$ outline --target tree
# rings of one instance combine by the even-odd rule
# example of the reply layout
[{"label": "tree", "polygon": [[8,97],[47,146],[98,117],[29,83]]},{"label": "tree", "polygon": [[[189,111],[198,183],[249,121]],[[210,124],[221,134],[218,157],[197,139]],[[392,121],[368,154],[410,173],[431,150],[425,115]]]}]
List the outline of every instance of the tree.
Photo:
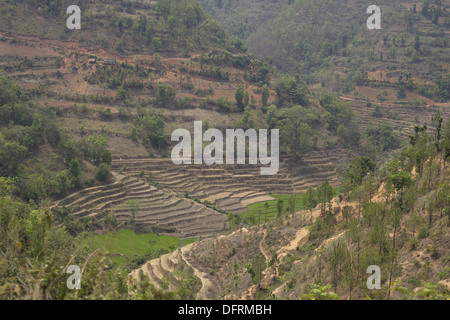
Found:
[{"label": "tree", "polygon": [[322,286],[319,284],[314,284],[308,293],[302,296],[302,300],[338,300],[339,298],[337,294],[331,291],[330,292],[331,286],[331,285]]},{"label": "tree", "polygon": [[419,51],[421,46],[420,39],[420,38],[417,34],[415,37],[414,45],[414,49],[417,51]]},{"label": "tree", "polygon": [[245,106],[244,105],[243,101],[244,97],[244,89],[242,85],[239,85],[236,90],[235,93],[235,98],[237,105],[239,111],[243,111]]},{"label": "tree", "polygon": [[334,241],[329,258],[329,267],[332,274],[332,281],[334,286],[334,290],[336,293],[337,289],[339,276],[344,266],[345,260],[346,260],[347,250],[345,243],[342,241]]},{"label": "tree", "polygon": [[440,219],[441,217],[442,219],[444,210],[448,204],[447,202],[449,197],[450,197],[450,184],[448,183],[446,183],[438,192],[436,196],[436,205],[439,210],[440,214]]},{"label": "tree", "polygon": [[352,194],[352,198],[354,198],[358,203],[358,220],[360,220],[361,216],[361,211],[363,206],[368,200],[368,196],[367,191],[364,187],[360,186],[353,190]]},{"label": "tree", "polygon": [[390,299],[391,286],[392,282],[392,278],[394,273],[397,268],[397,253],[398,251],[396,247],[397,234],[399,229],[401,226],[401,204],[402,203],[398,202],[393,205],[391,212],[390,220],[392,225],[394,229],[393,236],[393,240],[392,247],[389,253],[389,257],[390,265],[389,272],[388,295],[388,299]]},{"label": "tree", "polygon": [[406,172],[402,170],[398,173],[390,176],[389,178],[396,190],[402,194],[403,194],[404,188],[409,186],[411,185],[413,181],[409,173]]},{"label": "tree", "polygon": [[268,101],[270,94],[269,90],[267,85],[265,83],[262,88],[262,105],[263,107],[267,107]]},{"label": "tree", "polygon": [[265,221],[266,223],[266,218],[270,207],[268,202],[265,202],[264,206],[265,212]]},{"label": "tree", "polygon": [[444,131],[444,135],[443,139],[441,143],[441,150],[443,151],[444,165],[450,158],[450,119],[448,122],[447,120],[446,126]]},{"label": "tree", "polygon": [[399,282],[394,282],[393,285],[396,291],[402,295],[402,300],[449,300],[450,296],[448,293],[448,289],[443,285],[438,283],[428,282],[422,282],[422,286],[413,290],[407,288],[403,285],[401,281]]},{"label": "tree", "polygon": [[321,185],[317,187],[317,195],[318,201],[320,205],[322,215],[323,214],[324,214],[326,210],[327,204],[331,205],[331,201],[333,197],[334,193],[334,188],[327,182],[329,181],[324,181]]},{"label": "tree", "polygon": [[279,118],[278,111],[277,107],[274,105],[270,105],[267,109],[266,120],[268,124],[269,128],[269,129],[273,129],[277,126]]},{"label": "tree", "polygon": [[315,123],[317,115],[309,110],[301,106],[292,106],[294,107],[281,109],[276,113],[277,123],[280,128],[280,135],[282,138],[282,144],[288,146],[289,146],[292,156],[291,161],[296,163],[299,151],[310,149],[310,135],[312,130],[310,124]]},{"label": "tree", "polygon": [[313,209],[317,206],[318,203],[316,195],[313,188],[310,186],[307,191],[304,199],[305,205],[305,209],[310,211],[311,215],[311,224],[312,222],[312,213]]},{"label": "tree", "polygon": [[289,76],[281,76],[276,79],[275,85],[275,89],[277,96],[281,101],[285,101],[304,106],[308,106],[308,102],[307,95],[309,94],[309,90],[305,83],[302,82],[293,77]]},{"label": "tree", "polygon": [[244,95],[243,102],[244,106],[249,106],[249,96],[248,91],[245,90]]},{"label": "tree", "polygon": [[381,151],[385,151],[396,148],[398,145],[398,141],[391,125],[387,123],[383,123],[376,126],[369,126],[365,131],[366,136],[368,141],[370,141],[377,149]]},{"label": "tree", "polygon": [[141,209],[139,201],[135,200],[131,200],[127,202],[132,215],[133,221]]},{"label": "tree", "polygon": [[376,178],[374,174],[369,174],[367,178],[367,179],[364,180],[361,187],[363,188],[364,192],[368,197],[369,203],[373,202],[372,201],[372,198],[378,189],[379,185],[379,183]]},{"label": "tree", "polygon": [[144,144],[148,150],[151,148],[151,145],[156,146],[159,148],[165,144],[164,134],[165,122],[161,115],[153,112],[149,112],[142,116],[140,122],[143,127],[144,135]]},{"label": "tree", "polygon": [[28,156],[28,148],[22,145],[16,141],[12,141],[6,140],[0,132],[0,174],[4,176],[13,176],[17,175],[20,163]]},{"label": "tree", "polygon": [[15,180],[11,178],[0,177],[0,201],[3,201],[5,197],[9,195],[12,191],[15,185]]},{"label": "tree", "polygon": [[267,263],[266,259],[263,254],[259,253],[255,257],[252,262],[245,265],[247,271],[252,277],[253,282],[258,285],[258,290],[260,286],[262,279],[262,275],[263,271],[267,268]]},{"label": "tree", "polygon": [[347,259],[346,260],[344,268],[345,274],[345,280],[348,286],[349,290],[349,300],[352,300],[352,291],[355,286],[357,283],[357,275],[356,262],[355,262],[351,251],[349,250]]},{"label": "tree", "polygon": [[295,212],[296,197],[297,196],[293,195],[291,197],[290,195],[289,202],[289,208],[288,206],[289,212],[292,216]]},{"label": "tree", "polygon": [[352,212],[352,208],[348,206],[345,206],[342,210],[342,216],[346,225],[348,225],[349,220],[351,217]]},{"label": "tree", "polygon": [[141,34],[144,35],[147,29],[147,18],[144,14],[140,14],[139,18],[138,19],[138,32],[139,30]]},{"label": "tree", "polygon": [[369,157],[363,156],[358,156],[353,159],[351,164],[350,164],[348,173],[348,177],[350,181],[353,186],[357,186],[361,185],[363,178],[369,173],[375,171],[376,165],[373,161],[371,161]]},{"label": "tree", "polygon": [[281,199],[280,198],[277,202],[276,208],[277,206],[278,217],[280,217],[283,210],[284,204],[283,200]]},{"label": "tree", "polygon": [[58,190],[58,193],[63,196],[66,195],[69,190],[72,186],[69,179],[65,173],[66,172],[61,172],[57,174],[56,178]]},{"label": "tree", "polygon": [[81,167],[79,161],[76,159],[72,159],[69,165],[69,175],[72,179],[72,181],[76,187],[79,183],[80,178],[81,174]]},{"label": "tree", "polygon": [[102,163],[109,164],[111,163],[112,159],[111,153],[108,149],[107,139],[106,136],[100,135],[94,135],[96,134],[90,136],[84,140],[82,148],[86,159],[93,162],[97,166]]},{"label": "tree", "polygon": [[442,137],[441,133],[442,131],[442,127],[443,119],[439,110],[432,118],[432,121],[435,126],[436,126],[435,143],[437,151],[440,151],[440,141]]},{"label": "tree", "polygon": [[415,238],[416,236],[416,232],[421,225],[423,224],[423,220],[421,214],[417,211],[419,210],[414,210],[410,215],[407,221],[407,227],[411,230],[412,234],[412,237]]},{"label": "tree", "polygon": [[358,219],[354,218],[351,218],[349,224],[349,228],[347,232],[347,234],[351,242],[357,244],[357,267],[359,270],[360,262],[361,247],[362,233],[361,235],[362,228],[360,223]]},{"label": "tree", "polygon": [[376,215],[373,220],[373,227],[370,231],[369,237],[372,243],[373,244],[378,246],[378,254],[381,254],[383,249],[386,247],[388,240],[387,241],[388,236],[387,234],[386,223],[382,215]]},{"label": "tree", "polygon": [[96,175],[96,179],[99,181],[104,182],[108,180],[111,174],[110,173],[110,166],[104,163],[103,163],[97,168]]},{"label": "tree", "polygon": [[427,126],[425,125],[423,126],[415,126],[414,129],[415,134],[413,136],[409,136],[411,146],[415,146],[418,141],[424,136],[427,129]]},{"label": "tree", "polygon": [[448,217],[448,227],[450,227],[450,196],[448,196],[447,199],[447,205],[445,210],[446,210]]},{"label": "tree", "polygon": [[152,41],[153,47],[155,52],[158,53],[159,53],[162,46],[162,42],[160,38],[156,37],[154,37]]},{"label": "tree", "polygon": [[252,128],[254,125],[254,120],[255,120],[252,112],[251,111],[250,107],[248,105],[244,108],[244,112],[241,119],[241,123],[244,129]]},{"label": "tree", "polygon": [[123,19],[119,19],[117,25],[119,29],[119,32],[122,34],[124,26]]},{"label": "tree", "polygon": [[163,103],[167,103],[172,101],[175,99],[176,95],[174,88],[170,85],[166,85],[162,83],[158,83],[157,88],[157,102],[161,104]]}]

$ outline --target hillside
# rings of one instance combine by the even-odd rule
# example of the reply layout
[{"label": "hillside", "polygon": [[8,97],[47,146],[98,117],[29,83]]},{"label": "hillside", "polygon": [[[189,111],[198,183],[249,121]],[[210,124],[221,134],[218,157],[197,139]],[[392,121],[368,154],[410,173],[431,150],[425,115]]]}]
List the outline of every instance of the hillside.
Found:
[{"label": "hillside", "polygon": [[[188,0],[132,1],[0,0],[0,299],[308,299],[317,290],[326,290],[328,298],[377,299],[428,298],[411,292],[426,286],[431,298],[447,298],[448,280],[448,181],[449,133],[448,4],[417,5],[414,14],[408,3],[384,2],[383,29],[379,31],[360,30],[366,21],[365,2],[307,1],[200,1]],[[171,158],[175,142],[170,138],[175,129],[187,129],[194,137],[194,121],[202,121],[202,133],[216,127],[225,137],[226,129],[278,129],[280,134],[279,167],[275,175],[261,175],[262,164],[174,164]],[[368,262],[382,267],[382,291],[369,291],[364,287]],[[65,271],[70,264],[83,266],[82,290],[72,291],[65,286]],[[81,8],[81,30],[68,30],[66,8],[75,4]],[[398,289],[408,296],[400,295],[393,282],[405,283]],[[146,274],[148,281],[132,282]],[[318,28],[319,16],[327,21]],[[244,150],[250,154],[250,141]]]},{"label": "hillside", "polygon": [[[135,279],[146,276],[156,288],[161,288],[161,281],[168,281],[168,288],[175,289],[176,285],[172,277],[173,271],[182,266],[189,268],[203,282],[196,299],[331,299],[448,299],[449,291],[450,192],[448,159],[450,126],[446,126],[445,139],[439,145],[444,152],[436,153],[436,144],[426,144],[427,134],[418,133],[416,142],[400,157],[379,170],[367,176],[359,170],[349,171],[349,182],[357,171],[363,179],[338,197],[321,199],[321,188],[316,192],[318,206],[292,214],[283,214],[270,223],[261,222],[259,226],[247,228],[229,218],[227,235],[200,241],[150,261],[129,275]],[[366,284],[368,276],[366,270],[372,264],[381,268],[381,290],[369,290]],[[354,169],[359,161],[353,161]]]},{"label": "hillside", "polygon": [[[5,0],[0,1],[2,9],[0,20],[0,30],[24,35],[35,36],[45,39],[56,39],[73,41],[87,47],[108,49],[121,54],[152,54],[158,52],[174,55],[185,55],[202,50],[224,49],[238,51],[223,29],[212,19],[204,14],[196,1],[188,0],[179,1],[175,0],[166,0],[157,2],[147,1],[104,1],[84,0],[70,1],[62,0],[54,1],[36,0],[28,0],[15,3]],[[81,29],[69,30],[66,26],[66,21],[70,15],[65,12],[70,5],[77,5],[81,11]]]},{"label": "hillside", "polygon": [[[411,80],[414,85],[440,86],[439,74],[445,77],[449,72],[448,66],[450,31],[448,1],[383,1],[376,3],[381,9],[381,30],[367,30],[366,23],[369,16],[365,10],[374,3],[367,1],[311,1],[307,0],[287,1],[231,1],[199,0],[202,7],[218,19],[229,33],[242,39],[249,51],[260,57],[271,57],[274,65],[288,72],[297,73],[309,83],[344,92],[352,92],[355,85],[370,83],[374,80],[407,84]],[[447,93],[432,94],[430,88],[417,88],[411,85],[407,90],[413,89],[438,100],[448,101],[449,97]],[[448,92],[448,79],[443,88]]]},{"label": "hillside", "polygon": [[[335,184],[339,184],[339,167],[327,157],[346,159],[345,149],[329,129],[323,115],[323,107],[313,99],[299,80],[281,75],[274,82],[274,88],[265,88],[267,95],[263,103],[263,88],[256,82],[263,67],[250,57],[218,54],[207,55],[196,54],[189,58],[169,58],[162,55],[142,55],[124,56],[102,49],[87,48],[75,42],[48,39],[44,40],[31,36],[4,34],[1,42],[4,75],[18,84],[17,90],[28,94],[35,103],[45,106],[45,112],[53,115],[61,132],[59,140],[43,139],[28,157],[19,161],[27,167],[13,172],[19,183],[16,194],[35,201],[56,200],[49,208],[55,209],[57,223],[65,221],[70,231],[76,233],[94,221],[93,229],[105,231],[104,219],[107,212],[119,221],[116,227],[131,227],[141,231],[157,230],[179,236],[211,235],[221,231],[225,213],[244,212],[249,204],[270,199],[269,193],[292,194],[302,192],[326,179]],[[280,174],[273,179],[260,176],[256,167],[200,168],[184,169],[183,173],[167,158],[171,148],[170,133],[177,127],[192,128],[193,120],[201,120],[208,126],[224,130],[232,126],[265,128],[270,119],[270,126],[282,129],[281,151],[285,153]],[[342,113],[347,113],[345,119],[339,120],[335,124],[351,123],[353,117],[348,106],[343,104],[332,113],[337,117]],[[294,146],[288,137],[296,123],[307,123],[301,129],[304,134]],[[236,103],[235,94],[240,89],[247,92],[248,106],[244,108]],[[113,175],[109,178],[98,178],[102,165],[111,165]],[[41,151],[46,149],[54,151],[54,160],[59,162],[56,170]],[[302,168],[295,168],[288,153],[297,150],[294,161],[303,163]],[[206,216],[212,219],[203,229],[195,224]],[[140,214],[135,218],[130,210],[130,201],[135,202]],[[110,67],[102,62],[105,57],[116,58],[116,64]],[[83,172],[72,173],[72,162],[77,163]],[[300,87],[299,92],[293,94],[287,90],[293,85]],[[14,131],[4,128],[5,135],[13,138]],[[44,179],[43,185],[35,184],[34,178]],[[196,200],[208,204],[209,208],[203,204],[197,205]],[[173,214],[173,221],[164,221]],[[295,106],[301,101],[306,107]],[[219,177],[226,186],[218,184]],[[307,158],[302,155],[306,152],[310,153]],[[97,187],[92,175],[96,175]]]}]

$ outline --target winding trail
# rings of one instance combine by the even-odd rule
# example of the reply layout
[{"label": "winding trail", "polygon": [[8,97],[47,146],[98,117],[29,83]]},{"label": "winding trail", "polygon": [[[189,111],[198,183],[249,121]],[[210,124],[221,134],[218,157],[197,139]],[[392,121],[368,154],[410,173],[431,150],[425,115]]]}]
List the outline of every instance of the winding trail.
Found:
[{"label": "winding trail", "polygon": [[267,235],[267,231],[265,228],[264,233],[264,235],[260,242],[259,243],[259,248],[261,252],[264,256],[266,259],[266,261],[270,261],[271,258],[270,253],[265,247],[264,241]]},{"label": "winding trail", "polygon": [[299,247],[307,242],[309,238],[309,234],[307,229],[303,227],[297,231],[295,238],[291,240],[289,244],[280,248],[277,252],[278,257],[280,260],[284,257],[287,256],[288,252],[294,251]]},{"label": "winding trail", "polygon": [[200,270],[193,266],[190,260],[189,255],[193,248],[197,243],[192,243],[182,248],[181,249],[182,257],[186,264],[194,271],[194,275],[200,279],[202,283],[202,287],[198,293],[197,292],[196,300],[213,300],[218,298],[218,295],[216,291],[217,286],[211,281],[206,273]]}]

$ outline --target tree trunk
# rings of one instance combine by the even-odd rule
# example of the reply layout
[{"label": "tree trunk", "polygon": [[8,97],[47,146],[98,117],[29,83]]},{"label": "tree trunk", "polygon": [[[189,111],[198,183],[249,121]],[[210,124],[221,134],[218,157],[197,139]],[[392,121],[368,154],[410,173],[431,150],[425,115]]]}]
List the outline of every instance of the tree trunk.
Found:
[{"label": "tree trunk", "polygon": [[299,125],[296,124],[295,126],[295,130],[294,145],[293,164],[294,163],[296,162],[296,157],[298,149],[298,142],[299,138],[298,136],[299,132],[298,134],[298,129]]},{"label": "tree trunk", "polygon": [[389,278],[388,291],[388,295],[387,299],[390,300],[390,296],[391,288],[392,278],[393,264],[393,260],[392,258],[390,271]]},{"label": "tree trunk", "polygon": [[431,227],[432,223],[432,211],[430,208],[429,213],[429,224]]}]

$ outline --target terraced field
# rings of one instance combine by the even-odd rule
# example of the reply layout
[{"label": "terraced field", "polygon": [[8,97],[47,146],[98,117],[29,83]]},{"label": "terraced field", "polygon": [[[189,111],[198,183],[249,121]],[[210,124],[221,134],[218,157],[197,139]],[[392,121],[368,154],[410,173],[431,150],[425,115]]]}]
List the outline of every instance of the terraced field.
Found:
[{"label": "terraced field", "polygon": [[169,285],[168,290],[174,290],[173,283],[175,281],[170,281],[174,277],[179,280],[175,274],[176,266],[180,263],[184,263],[182,255],[182,251],[179,249],[168,254],[162,255],[160,258],[149,261],[139,269],[134,270],[129,274],[133,278],[138,279],[139,272],[142,271],[144,275],[148,277],[150,283],[157,289],[161,289],[163,281],[165,281],[164,276],[169,280]]},{"label": "terraced field", "polygon": [[105,185],[84,189],[54,203],[52,207],[65,207],[69,213],[77,218],[89,217],[102,222],[109,215],[113,214],[121,226],[131,226],[136,230],[174,236],[185,239],[200,236],[213,236],[221,232],[228,213],[238,214],[248,212],[249,206],[258,203],[275,200],[270,194],[285,194],[304,193],[309,186],[316,186],[326,179],[335,186],[339,184],[335,164],[343,155],[338,149],[327,153],[311,153],[294,167],[288,165],[288,158],[282,157],[280,161],[280,170],[276,176],[261,176],[259,165],[191,166],[175,166],[170,159],[129,159],[113,160],[112,167],[114,179]]},{"label": "terraced field", "polygon": [[[192,243],[170,253],[162,255],[158,258],[149,261],[138,269],[134,270],[129,274],[129,278],[138,279],[140,278],[140,273],[148,277],[149,283],[158,289],[164,289],[164,287],[170,290],[174,290],[177,288],[174,284],[181,280],[181,276],[176,271],[183,268],[187,268],[201,281],[202,285],[200,289],[196,294],[196,300],[208,300],[219,299],[220,295],[219,289],[220,287],[213,277],[204,270],[200,269],[196,260],[192,253],[198,244],[199,243]],[[210,244],[215,248],[215,242]]]},{"label": "terraced field", "polygon": [[231,165],[217,166],[195,165],[185,165],[175,166],[170,159],[131,159],[115,160],[112,165],[113,169],[134,177],[151,173],[153,181],[184,196],[210,203],[217,208],[226,212],[239,213],[247,211],[247,206],[255,203],[273,200],[270,194],[292,194],[305,192],[309,186],[316,186],[326,180],[335,185],[339,185],[336,165],[343,156],[343,152],[337,149],[326,152],[318,152],[310,153],[302,160],[294,166],[289,166],[287,157],[280,157],[280,171],[274,176],[260,176],[260,165]]},{"label": "terraced field", "polygon": [[[226,282],[229,276],[235,275],[236,270],[235,263],[242,263],[241,258],[245,256],[253,257],[262,252],[265,246],[264,242],[265,236],[265,232],[254,228],[251,234],[248,229],[244,228],[230,234],[191,243],[167,254],[162,255],[158,258],[150,260],[140,267],[129,273],[129,279],[139,279],[141,273],[148,277],[149,282],[155,287],[161,289],[176,289],[176,285],[179,275],[177,270],[186,269],[197,278],[201,281],[201,287],[195,291],[195,298],[198,300],[206,300],[228,298],[232,299],[234,298],[226,295],[229,291],[229,287]],[[251,280],[242,273],[247,273],[243,267],[239,272],[240,280],[240,284],[233,285],[233,289],[244,290]],[[218,267],[213,267],[210,260],[214,260]],[[234,259],[230,257],[234,255]],[[239,252],[242,254],[235,254]]]},{"label": "terraced field", "polygon": [[[342,97],[347,101],[352,101],[352,107],[361,129],[362,132],[371,125],[376,125],[384,122],[389,123],[402,140],[407,141],[409,136],[414,134],[414,126],[426,124],[430,132],[434,132],[435,128],[431,120],[437,111],[441,112],[443,118],[448,118],[450,115],[450,103],[440,103],[423,106],[412,106],[412,104],[407,102],[384,102],[372,101],[372,106],[367,106],[365,101],[362,99],[354,97]],[[376,118],[373,114],[376,105],[379,105],[381,110],[382,116]],[[381,88],[379,92],[383,91]]]},{"label": "terraced field", "polygon": [[194,239],[187,239],[181,240],[175,237],[152,234],[137,234],[130,230],[120,230],[104,234],[93,235],[89,238],[94,248],[96,248],[108,254],[110,259],[120,265],[130,261],[136,257],[146,255],[152,252],[169,252],[174,249],[188,244],[196,240]]},{"label": "terraced field", "polygon": [[73,194],[54,204],[53,207],[66,207],[72,215],[79,218],[88,216],[100,220],[104,219],[106,214],[113,213],[120,224],[130,223],[140,230],[157,231],[161,234],[165,234],[185,238],[195,237],[199,235],[210,236],[220,232],[226,216],[205,206],[188,199],[183,198],[167,189],[161,190],[140,179],[130,176],[121,175],[116,173],[114,177],[114,182],[98,187],[89,188]]}]

